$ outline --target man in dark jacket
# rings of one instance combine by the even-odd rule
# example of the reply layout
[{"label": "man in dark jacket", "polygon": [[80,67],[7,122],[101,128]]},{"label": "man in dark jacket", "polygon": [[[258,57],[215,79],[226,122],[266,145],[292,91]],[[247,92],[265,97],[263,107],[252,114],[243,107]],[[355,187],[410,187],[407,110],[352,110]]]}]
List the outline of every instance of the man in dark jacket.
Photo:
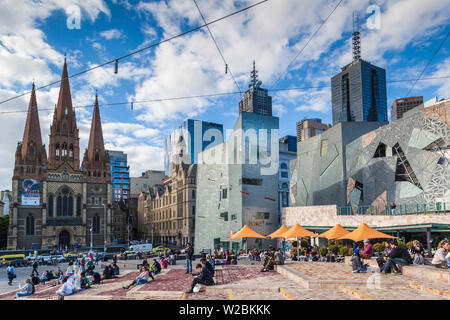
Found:
[{"label": "man in dark jacket", "polygon": [[213,277],[206,266],[201,267],[203,266],[201,264],[197,264],[196,269],[197,273],[199,273],[199,274],[192,282],[190,290],[185,293],[193,293],[193,290],[197,283],[198,284],[202,284],[208,286],[216,285],[213,279]]},{"label": "man in dark jacket", "polygon": [[187,248],[185,249],[186,257],[186,274],[188,273],[192,273],[192,260],[194,252],[194,250],[189,242],[188,244],[187,242]]},{"label": "man in dark jacket", "polygon": [[385,248],[381,254],[381,256],[376,259],[380,271],[383,270],[383,267],[387,260],[391,251],[392,251],[391,242],[390,240],[387,240],[383,243],[385,244]]},{"label": "man in dark jacket", "polygon": [[398,269],[397,264],[400,265],[408,265],[412,263],[412,259],[409,253],[406,248],[399,246],[398,245],[397,241],[393,240],[391,244],[392,250],[389,254],[386,262],[383,268],[382,273],[389,273],[391,269],[395,271],[396,273],[401,274],[400,270]]},{"label": "man in dark jacket", "polygon": [[211,263],[207,262],[207,260],[205,259],[201,259],[200,262],[204,268],[205,266],[214,278],[214,276],[215,272],[213,266],[212,267]]}]

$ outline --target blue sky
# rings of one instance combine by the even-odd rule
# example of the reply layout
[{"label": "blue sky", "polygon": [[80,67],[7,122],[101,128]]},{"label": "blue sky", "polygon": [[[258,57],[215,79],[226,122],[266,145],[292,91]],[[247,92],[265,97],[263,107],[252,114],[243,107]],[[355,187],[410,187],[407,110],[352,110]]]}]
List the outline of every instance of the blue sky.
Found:
[{"label": "blue sky", "polygon": [[[70,75],[202,24],[202,20],[192,0],[143,1],[61,0],[31,1],[1,0],[0,5],[0,101],[29,90],[33,79],[40,86],[59,79],[65,53]],[[340,68],[351,61],[352,12],[357,12],[362,45],[362,58],[386,69],[387,80],[412,79],[417,77],[449,31],[449,0],[383,0],[375,1],[347,0],[342,3],[275,87],[280,88],[330,85],[330,77],[339,72]],[[238,91],[206,30],[201,30],[120,61],[118,74],[114,74],[112,64],[71,80],[73,105],[91,105],[98,89],[100,104]],[[248,87],[250,70],[254,59],[264,87],[270,88],[321,23],[337,4],[336,0],[271,0],[261,5],[209,26],[242,90]],[[106,148],[128,152],[133,177],[148,169],[163,169],[162,143],[164,138],[187,117],[221,123],[227,128],[232,128],[237,118],[239,95],[136,104],[133,111],[129,105],[101,107]],[[295,135],[297,121],[306,117],[320,117],[327,123],[331,123],[331,88],[323,88],[300,91],[273,92],[274,115],[280,116],[280,135]],[[0,135],[5,138],[0,143],[0,189],[10,189],[16,144],[22,139],[26,113],[0,114]],[[198,0],[198,4],[208,22],[258,1]],[[435,97],[448,98],[450,79],[419,81],[410,95],[423,95],[425,100]],[[450,76],[449,41],[447,42],[422,77]],[[92,108],[77,109],[77,116],[82,154],[87,144]],[[38,108],[43,109],[52,108],[57,101],[58,85],[37,92]],[[412,83],[387,83],[388,108],[394,99],[406,95]],[[0,105],[2,111],[27,110],[29,95]],[[40,118],[43,141],[47,145],[52,112],[40,110]],[[372,28],[366,10],[371,4],[380,7],[380,24]],[[80,29],[68,29],[66,21],[79,8],[81,15]]]}]

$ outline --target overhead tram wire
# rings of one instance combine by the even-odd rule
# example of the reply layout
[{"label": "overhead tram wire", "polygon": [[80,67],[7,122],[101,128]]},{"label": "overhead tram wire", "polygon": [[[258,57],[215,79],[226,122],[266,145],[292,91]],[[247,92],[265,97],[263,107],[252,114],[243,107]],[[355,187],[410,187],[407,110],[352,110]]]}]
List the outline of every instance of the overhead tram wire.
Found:
[{"label": "overhead tram wire", "polygon": [[[241,94],[241,92],[231,92],[217,93],[187,96],[174,97],[153,99],[149,100],[129,101],[110,103],[100,104],[98,105],[103,107],[106,106],[129,105],[131,103],[135,104],[144,103],[158,102],[180,100],[192,99],[199,98],[208,98],[226,96]],[[287,88],[282,88],[270,89],[269,91],[273,92],[290,91],[296,91],[313,89],[317,89],[328,88],[332,85],[323,85],[321,86],[295,87]],[[446,79],[450,78],[450,74],[449,76],[433,77],[419,79],[418,81],[434,80],[441,79]],[[25,113],[29,110],[13,110],[11,111],[0,111],[0,114]],[[387,83],[391,83],[410,82],[415,81],[418,79],[405,79],[401,80],[394,80],[386,81]],[[74,108],[86,108],[95,106],[91,104],[90,105],[78,106],[74,106]],[[39,111],[50,111],[54,110],[54,108],[40,108]]]},{"label": "overhead tram wire", "polygon": [[449,36],[450,32],[448,32],[446,36],[439,46],[430,59],[422,71],[419,76],[413,84],[409,90],[406,96],[407,98],[415,86],[417,82],[418,81],[419,81],[423,74],[426,70],[445,43]]},{"label": "overhead tram wire", "polygon": [[[53,82],[43,86],[35,88],[35,91],[38,91],[42,89],[62,82],[67,79],[73,78],[91,71],[105,66],[112,63],[116,64],[118,61],[139,53],[162,44],[166,42],[169,42],[177,38],[181,37],[215,23],[250,9],[270,0],[263,0],[246,7],[219,18],[207,23],[163,40],[127,54],[122,56],[105,62],[96,66],[90,68],[69,76],[60,80]],[[21,97],[31,93],[31,91],[28,91],[21,94],[2,101],[0,101],[0,104],[2,104]]]},{"label": "overhead tram wire", "polygon": [[270,88],[273,88],[285,75],[289,70],[291,66],[302,53],[307,46],[308,46],[311,41],[323,26],[335,11],[335,10],[339,7],[343,0],[340,0],[336,6],[330,13],[326,18],[315,31],[311,36],[306,43],[293,59],[288,65],[285,70],[276,80],[271,86]]},{"label": "overhead tram wire", "polygon": [[[208,25],[206,25],[206,27],[218,51],[225,65],[226,69],[227,72],[228,70],[234,82],[240,93],[242,93],[242,91],[235,78],[233,74],[229,65],[225,59],[218,44],[215,39]],[[203,15],[196,1],[197,0],[193,0],[204,23],[206,24],[206,20]]]}]

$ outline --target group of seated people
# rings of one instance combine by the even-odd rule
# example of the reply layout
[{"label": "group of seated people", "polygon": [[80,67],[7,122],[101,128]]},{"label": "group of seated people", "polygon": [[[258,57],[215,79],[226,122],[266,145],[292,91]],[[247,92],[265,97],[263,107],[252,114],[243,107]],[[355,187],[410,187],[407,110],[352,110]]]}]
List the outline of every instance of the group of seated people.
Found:
[{"label": "group of seated people", "polygon": [[153,259],[153,263],[149,264],[145,258],[140,265],[137,266],[140,271],[139,275],[128,285],[127,286],[123,286],[124,289],[128,290],[133,288],[138,285],[148,283],[150,277],[154,282],[156,280],[155,279],[153,275],[155,275],[161,272],[162,267],[160,263],[155,259]]},{"label": "group of seated people", "polygon": [[284,256],[281,249],[276,250],[273,248],[271,248],[268,253],[264,255],[264,262],[263,267],[260,272],[267,272],[271,270],[273,270],[275,265],[283,265],[285,260]]},{"label": "group of seated people", "polygon": [[[404,247],[400,246],[396,240],[386,240],[384,243],[385,249],[376,260],[381,273],[392,273],[401,274],[401,272],[397,265],[426,264],[425,255],[425,251],[419,241],[414,240],[412,246],[409,250]],[[443,239],[439,244],[436,252],[431,263],[434,267],[447,269],[450,263],[449,242]],[[365,254],[356,248],[352,257],[352,266],[353,272],[367,272],[367,265],[362,264],[361,259],[370,259],[373,253],[372,249],[371,254]]]}]

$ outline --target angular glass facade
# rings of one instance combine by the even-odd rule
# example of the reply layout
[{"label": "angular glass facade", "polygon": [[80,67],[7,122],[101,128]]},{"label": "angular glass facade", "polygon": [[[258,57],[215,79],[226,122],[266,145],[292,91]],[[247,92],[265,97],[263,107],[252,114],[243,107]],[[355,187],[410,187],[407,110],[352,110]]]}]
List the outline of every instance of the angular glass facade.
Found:
[{"label": "angular glass facade", "polygon": [[332,95],[332,110],[333,126],[339,122],[356,121],[365,122],[372,121],[383,122],[387,121],[386,75],[384,69],[373,65],[366,61],[360,59],[344,67],[340,73],[331,79]]}]

